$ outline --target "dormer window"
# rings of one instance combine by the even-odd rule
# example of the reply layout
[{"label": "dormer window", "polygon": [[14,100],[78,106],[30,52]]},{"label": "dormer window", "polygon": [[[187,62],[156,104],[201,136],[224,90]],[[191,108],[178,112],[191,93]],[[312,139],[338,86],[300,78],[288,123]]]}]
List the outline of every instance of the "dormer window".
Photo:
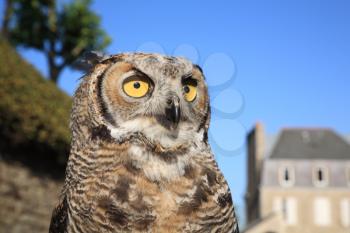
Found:
[{"label": "dormer window", "polygon": [[284,180],[285,182],[289,182],[290,180],[290,171],[288,169],[284,169]]},{"label": "dormer window", "polygon": [[317,176],[318,182],[322,182],[324,179],[324,173],[322,169],[318,169],[317,172]]},{"label": "dormer window", "polygon": [[293,186],[295,181],[295,177],[294,168],[291,166],[282,166],[279,171],[279,179],[281,186]]},{"label": "dormer window", "polygon": [[319,187],[323,187],[328,185],[329,180],[329,176],[327,167],[323,166],[316,166],[313,170],[313,182],[315,186]]}]

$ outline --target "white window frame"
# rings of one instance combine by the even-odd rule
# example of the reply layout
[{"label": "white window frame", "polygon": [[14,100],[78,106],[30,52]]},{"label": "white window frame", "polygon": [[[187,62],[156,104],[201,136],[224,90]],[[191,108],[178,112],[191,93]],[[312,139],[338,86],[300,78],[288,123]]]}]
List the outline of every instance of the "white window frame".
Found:
[{"label": "white window frame", "polygon": [[298,222],[298,202],[296,198],[294,197],[290,197],[286,196],[288,197],[275,197],[273,200],[273,207],[274,213],[279,214],[283,217],[284,222],[288,225],[296,225]]},{"label": "white window frame", "polygon": [[340,216],[342,225],[347,228],[350,228],[350,198],[342,198],[340,202]]},{"label": "white window frame", "polygon": [[332,224],[332,208],[331,203],[329,199],[325,197],[316,197],[313,202],[313,210],[314,220],[314,224],[318,226],[324,226],[322,227],[329,226]]},{"label": "white window frame", "polygon": [[[293,166],[291,165],[282,165],[279,169],[279,175],[278,173],[279,181],[280,185],[284,187],[290,187],[294,185],[295,183],[295,170]],[[289,180],[287,182],[285,179],[285,171],[288,171]]]},{"label": "white window frame", "polygon": [[294,197],[287,197],[282,200],[283,204],[283,212],[285,223],[288,225],[297,225],[298,221],[298,203],[296,198]]},{"label": "white window frame", "polygon": [[[317,187],[324,187],[328,186],[330,177],[329,176],[329,170],[327,166],[323,165],[315,165],[312,170],[312,174],[313,184]],[[321,181],[319,181],[318,176],[319,175],[318,172],[320,171],[322,172],[323,180]]]}]

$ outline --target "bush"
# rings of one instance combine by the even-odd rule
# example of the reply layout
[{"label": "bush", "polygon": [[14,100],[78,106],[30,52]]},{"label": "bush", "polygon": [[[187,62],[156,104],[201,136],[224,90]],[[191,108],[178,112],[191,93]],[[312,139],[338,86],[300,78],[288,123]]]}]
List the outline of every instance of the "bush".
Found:
[{"label": "bush", "polygon": [[43,78],[35,68],[22,59],[14,49],[5,40],[0,38],[0,143],[0,147],[1,151],[5,152],[11,151],[11,156],[19,155],[23,160],[38,163],[43,167],[49,164],[61,163],[66,160],[68,153],[70,138],[70,133],[68,125],[71,105],[71,98],[56,87],[54,83]]}]

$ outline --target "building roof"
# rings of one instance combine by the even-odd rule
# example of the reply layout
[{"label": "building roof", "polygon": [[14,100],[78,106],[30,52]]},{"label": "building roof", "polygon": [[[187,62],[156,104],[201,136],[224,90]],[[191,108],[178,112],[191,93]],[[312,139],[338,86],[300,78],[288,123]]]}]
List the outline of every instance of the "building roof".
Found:
[{"label": "building roof", "polygon": [[271,153],[270,158],[273,159],[342,159],[350,160],[350,145],[345,140],[330,129],[283,129]]}]

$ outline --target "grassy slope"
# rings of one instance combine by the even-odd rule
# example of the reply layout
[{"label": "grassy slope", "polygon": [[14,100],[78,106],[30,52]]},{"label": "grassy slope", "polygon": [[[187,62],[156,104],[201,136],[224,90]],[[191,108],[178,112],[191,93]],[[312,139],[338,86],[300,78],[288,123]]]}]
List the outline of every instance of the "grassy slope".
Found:
[{"label": "grassy slope", "polygon": [[36,167],[51,167],[61,163],[67,159],[70,138],[70,132],[68,126],[71,103],[71,98],[56,87],[56,85],[45,79],[29,64],[20,57],[15,50],[5,41],[0,38],[0,144],[0,151],[3,154],[9,154],[12,158],[17,157],[30,165],[36,164]]},{"label": "grassy slope", "polygon": [[0,38],[0,171],[0,229],[10,233],[25,232],[34,232],[43,233],[48,231],[52,210],[58,199],[59,190],[61,189],[62,181],[49,178],[63,178],[65,163],[68,153],[70,138],[70,133],[68,125],[71,103],[71,98],[58,89],[55,85],[41,76],[32,66],[22,59],[8,43]]}]

